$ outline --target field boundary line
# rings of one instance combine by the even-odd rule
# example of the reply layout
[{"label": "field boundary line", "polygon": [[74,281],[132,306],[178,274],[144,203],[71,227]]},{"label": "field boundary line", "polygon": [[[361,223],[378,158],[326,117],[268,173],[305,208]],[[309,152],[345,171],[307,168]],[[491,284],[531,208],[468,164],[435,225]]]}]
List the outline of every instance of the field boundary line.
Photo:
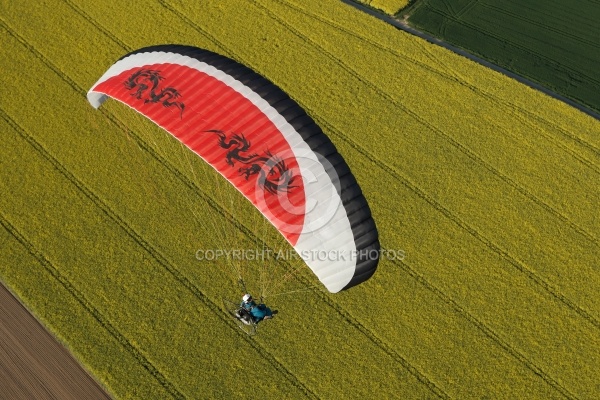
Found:
[{"label": "field boundary line", "polygon": [[[9,222],[4,215],[0,212],[0,223],[44,268],[80,305],[122,346],[126,349],[143,368],[174,398],[181,399],[185,399],[185,396],[161,373],[159,369],[152,364],[139,349],[138,349],[96,308],[40,251],[36,249],[34,245]],[[2,118],[6,120],[3,110],[0,110],[2,114]]]},{"label": "field boundary line", "polygon": [[[54,167],[95,205],[102,211],[126,233],[160,265],[167,270],[170,274],[218,317],[223,321],[240,337],[244,340],[258,353],[289,381],[295,387],[304,393],[308,398],[319,398],[307,387],[274,356],[260,345],[238,329],[233,322],[221,308],[209,298],[183,274],[179,271],[156,249],[132,228],[106,204],[80,181],[57,160],[46,151],[33,137],[29,136],[30,140],[26,139],[41,155],[52,163]],[[78,85],[56,67],[52,66],[46,58],[33,47],[27,43],[27,48],[74,89],[76,93],[85,93]],[[4,25],[4,21],[0,19],[0,24]],[[6,113],[0,109],[1,115]],[[15,38],[20,39],[11,32]],[[116,126],[122,127],[123,123]]]},{"label": "field boundary line", "polygon": [[[413,57],[409,54],[401,54],[396,50],[356,33],[333,21],[312,13],[293,4],[276,0],[278,2],[283,5],[293,9],[334,28],[393,55],[402,62],[409,60],[411,64],[415,64],[423,69],[448,80],[456,83],[467,88],[476,94],[510,110],[525,124],[532,127],[531,119],[535,120],[547,126],[553,131],[591,151],[596,154],[600,155],[600,150],[593,145],[565,130],[561,127],[540,116],[517,105],[501,99],[486,91],[470,83],[463,78],[452,73],[448,72],[448,68],[444,68],[446,72],[429,65]],[[597,165],[584,157],[576,151],[557,139],[548,132],[537,130],[542,135],[583,164],[600,174],[600,170]],[[430,58],[434,58],[427,49],[423,49],[430,54]],[[530,119],[524,118],[525,115]],[[346,2],[353,0],[344,0]]]},{"label": "field boundary line", "polygon": [[[418,122],[436,133],[472,160],[481,165],[498,178],[514,188],[522,194],[569,226],[575,231],[597,245],[599,244],[599,240],[584,228],[572,221],[566,216],[525,188],[505,174],[484,160],[466,146],[461,143],[440,129],[426,122],[406,106],[399,101],[395,100],[392,96],[387,94],[374,84],[361,78],[355,71],[351,71],[351,68],[341,61],[334,58],[334,56],[308,38],[303,36],[301,32],[295,33],[305,38],[325,53],[329,54],[329,59],[335,59],[337,63],[358,79],[367,84],[381,96],[395,104],[401,108]],[[278,22],[283,23],[278,17]],[[297,9],[296,7],[288,6],[291,8]],[[287,25],[283,25],[287,28],[291,30]],[[596,172],[600,172],[592,167]]]}]

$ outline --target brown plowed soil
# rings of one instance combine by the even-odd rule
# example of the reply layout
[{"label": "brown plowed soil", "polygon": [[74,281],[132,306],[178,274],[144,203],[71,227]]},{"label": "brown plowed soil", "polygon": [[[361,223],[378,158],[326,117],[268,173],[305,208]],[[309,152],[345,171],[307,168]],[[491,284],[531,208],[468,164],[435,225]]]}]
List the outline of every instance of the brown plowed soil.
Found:
[{"label": "brown plowed soil", "polygon": [[110,399],[110,397],[101,387],[78,363],[71,355],[28,311],[4,286],[0,283],[0,399],[12,400],[51,399]]}]

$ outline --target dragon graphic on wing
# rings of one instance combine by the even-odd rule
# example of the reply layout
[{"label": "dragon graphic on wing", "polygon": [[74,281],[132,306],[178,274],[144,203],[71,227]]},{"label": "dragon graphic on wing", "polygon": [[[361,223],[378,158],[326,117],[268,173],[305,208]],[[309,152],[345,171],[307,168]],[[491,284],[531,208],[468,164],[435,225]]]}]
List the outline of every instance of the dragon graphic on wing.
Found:
[{"label": "dragon graphic on wing", "polygon": [[216,135],[218,139],[218,143],[220,147],[227,150],[225,157],[226,161],[229,166],[234,167],[236,162],[246,165],[238,168],[239,174],[247,180],[254,175],[258,175],[258,181],[261,187],[266,191],[273,194],[280,192],[288,192],[296,187],[293,183],[296,178],[286,164],[285,160],[277,155],[273,155],[269,150],[265,150],[263,155],[251,152],[251,142],[241,133],[232,133],[228,135],[224,132],[220,130],[207,130],[206,132],[212,133]]},{"label": "dragon graphic on wing", "polygon": [[171,86],[161,87],[161,82],[164,78],[158,70],[146,69],[140,69],[132,74],[124,83],[125,87],[133,92],[130,94],[139,100],[144,100],[144,104],[149,103],[160,103],[165,107],[177,107],[180,111],[180,118],[182,118],[185,105],[182,101],[176,100],[182,96],[178,90]]}]

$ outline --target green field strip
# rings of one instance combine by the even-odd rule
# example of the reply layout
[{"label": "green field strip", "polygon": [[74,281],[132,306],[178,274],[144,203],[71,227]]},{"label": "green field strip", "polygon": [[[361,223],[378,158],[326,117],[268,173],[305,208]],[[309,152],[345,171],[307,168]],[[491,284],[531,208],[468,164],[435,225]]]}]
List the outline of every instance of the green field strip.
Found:
[{"label": "green field strip", "polygon": [[[543,29],[557,34],[561,37],[568,37],[578,42],[584,43],[599,50],[600,50],[600,44],[583,36],[573,33],[573,26],[569,26],[569,29],[560,29],[552,25],[544,24],[532,18],[527,18],[525,14],[516,13],[491,4],[480,3],[480,7],[492,10],[498,14],[507,15],[514,19],[526,22],[527,25],[533,25]],[[555,19],[554,23],[560,23],[562,19]],[[522,8],[528,8],[527,6]]]},{"label": "green field strip", "polygon": [[[418,121],[430,130],[447,139],[451,144],[474,160],[480,163],[491,172],[510,185],[514,187],[529,198],[543,207],[568,224],[574,229],[596,243],[599,241],[590,232],[571,221],[565,216],[537,197],[528,190],[519,185],[512,179],[503,174],[497,169],[488,164],[480,157],[452,137],[439,127],[434,126],[418,116],[415,112],[404,106],[400,101],[395,99],[381,89],[377,88],[376,85],[363,78],[363,81],[370,86],[389,101],[402,108],[405,112]],[[593,215],[597,202],[592,200],[588,204],[589,212],[583,214]],[[597,224],[591,227],[593,232],[600,229],[600,219]],[[358,79],[362,80],[354,71],[348,71]],[[321,48],[322,52],[328,52],[323,48],[314,41],[314,45]],[[350,70],[350,67],[346,64],[340,64],[345,69]],[[326,37],[332,33],[328,32],[320,36]],[[297,30],[295,34],[302,35]],[[587,193],[590,190],[580,190]],[[581,202],[577,206],[582,207]],[[337,59],[331,55],[332,59]],[[339,60],[341,56],[336,57]],[[361,74],[363,77],[367,74]],[[569,179],[564,181],[568,183]]]},{"label": "green field strip", "polygon": [[[471,10],[460,18],[442,9],[438,0],[417,5],[410,18],[410,22],[420,27],[483,56],[494,61],[498,64],[544,84],[544,85],[598,110],[598,89],[600,82],[596,73],[596,66],[598,59],[593,39],[598,32],[593,17],[598,15],[599,7],[586,4],[576,8],[570,7],[563,2],[533,2],[523,3],[507,2],[489,5],[485,2],[479,2],[479,7]],[[577,36],[562,33],[566,31],[577,32]],[[582,37],[591,38],[582,41]]]},{"label": "green field strip", "polygon": [[410,388],[412,389],[407,393],[414,392],[415,389],[414,388]]},{"label": "green field strip", "polygon": [[[480,31],[484,30],[485,33],[497,39],[501,39],[507,41],[514,46],[545,60],[552,62],[568,70],[575,75],[581,75],[597,85],[600,84],[600,80],[589,74],[592,70],[587,73],[577,68],[579,64],[579,58],[587,58],[587,64],[591,64],[595,61],[588,56],[594,52],[592,51],[579,53],[571,52],[571,58],[560,57],[556,58],[548,56],[539,52],[539,46],[552,44],[552,46],[557,47],[565,41],[565,37],[574,37],[551,27],[551,26],[544,30],[545,37],[541,40],[540,38],[524,33],[533,25],[540,27],[540,24],[533,24],[531,19],[521,18],[515,18],[517,14],[507,12],[496,6],[490,6],[481,1],[478,5],[487,10],[481,13],[477,13],[478,17],[473,21],[469,18],[462,18],[456,17],[452,19]],[[507,20],[501,15],[509,15],[514,18],[513,27],[509,33],[515,32],[519,32],[517,37],[511,35],[512,40],[496,35],[486,28],[503,25],[502,21]],[[593,48],[600,47],[593,41],[590,40],[582,42]],[[552,33],[557,33],[557,35],[552,35]],[[575,40],[581,43],[581,40]],[[480,15],[484,15],[483,19]]]},{"label": "green field strip", "polygon": [[[443,17],[448,20],[444,23],[453,22],[457,25],[464,26],[472,29],[477,32],[481,32],[501,42],[507,42],[516,48],[522,50],[526,53],[532,54],[541,59],[558,66],[567,70],[575,75],[583,76],[589,81],[596,84],[600,84],[600,81],[587,73],[576,68],[577,64],[570,66],[564,63],[571,63],[574,61],[566,58],[558,60],[537,51],[535,46],[530,46],[531,43],[542,45],[547,45],[552,38],[547,36],[543,41],[539,37],[529,36],[523,33],[523,28],[527,28],[532,24],[525,19],[516,17],[517,21],[512,21],[514,27],[512,32],[518,32],[519,36],[526,36],[527,41],[518,40],[522,38],[520,37],[509,41],[509,37],[496,35],[493,30],[488,28],[499,27],[501,30],[505,19],[495,14],[501,14],[510,15],[505,12],[501,13],[502,8],[486,5],[482,3],[477,5],[483,8],[487,8],[489,11],[476,13],[477,18],[473,20],[463,17],[473,10],[473,6],[460,15],[445,14],[434,8],[425,5],[431,12]],[[519,26],[518,21],[520,19],[527,23],[523,26]],[[570,36],[562,34],[560,36],[564,41],[564,36]],[[588,41],[588,45],[594,42]],[[555,43],[561,43],[556,40]]]},{"label": "green field strip", "polygon": [[[585,36],[592,28],[600,32],[594,24],[595,20],[593,15],[577,12],[580,10],[574,8],[568,3],[559,0],[557,1],[549,1],[542,3],[551,6],[548,8],[535,7],[536,3],[521,3],[517,1],[509,1],[504,3],[519,11],[511,14],[518,15],[522,14],[521,18],[533,12],[531,17],[526,20],[537,21],[541,18],[541,22],[548,19],[554,19],[557,13],[561,14],[563,18],[554,20],[555,26],[562,28],[559,32],[567,34],[572,34],[576,39],[586,41]],[[587,0],[588,3],[600,4],[596,1]],[[546,29],[556,29],[551,26],[546,25]],[[509,9],[504,11],[510,13]],[[545,24],[537,22],[541,25]]]}]

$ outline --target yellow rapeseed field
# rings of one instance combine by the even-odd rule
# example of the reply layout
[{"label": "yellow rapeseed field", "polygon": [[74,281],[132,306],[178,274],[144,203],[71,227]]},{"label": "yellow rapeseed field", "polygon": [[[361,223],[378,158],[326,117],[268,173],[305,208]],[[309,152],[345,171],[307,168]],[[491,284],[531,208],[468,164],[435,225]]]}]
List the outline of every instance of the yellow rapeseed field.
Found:
[{"label": "yellow rapeseed field", "polygon": [[376,9],[383,11],[388,14],[393,15],[405,7],[409,4],[409,0],[358,0],[358,2],[362,3]]},{"label": "yellow rapeseed field", "polygon": [[[394,28],[339,1],[305,0],[206,1],[156,0],[141,2],[58,0],[3,2],[0,13],[1,55],[0,110],[3,144],[0,148],[0,277],[116,398],[458,398],[596,398],[600,392],[600,244],[600,122],[508,78]],[[375,276],[364,284],[343,293],[329,294],[297,259],[237,262],[196,259],[197,250],[221,248],[291,250],[285,242],[234,189],[220,183],[208,168],[155,125],[113,100],[97,111],[89,105],[84,94],[111,64],[129,51],[166,42],[206,48],[246,64],[288,92],[323,128],[351,167],[371,207],[384,249],[403,251],[404,259],[383,259]],[[246,336],[225,313],[221,300],[240,296],[233,268],[242,268],[251,290],[256,290],[258,276],[269,281],[268,303],[280,311],[276,319],[264,323],[255,337]],[[286,281],[286,272],[300,270]]]}]

